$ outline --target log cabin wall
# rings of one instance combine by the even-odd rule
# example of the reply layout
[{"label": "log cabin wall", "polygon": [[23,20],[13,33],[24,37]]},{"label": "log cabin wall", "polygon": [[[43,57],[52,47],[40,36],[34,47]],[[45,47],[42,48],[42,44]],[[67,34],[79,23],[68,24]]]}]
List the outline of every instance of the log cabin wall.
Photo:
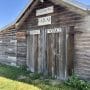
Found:
[{"label": "log cabin wall", "polygon": [[76,31],[79,30],[80,32],[76,34],[75,35],[75,43],[74,41],[75,47],[75,55],[74,66],[74,70],[77,75],[84,79],[90,80],[90,15],[89,14],[83,18],[83,20],[84,22],[80,24],[76,27]]},{"label": "log cabin wall", "polygon": [[4,36],[3,32],[0,32],[0,62],[2,62],[5,58],[5,48],[4,41],[4,37],[2,36]]},{"label": "log cabin wall", "polygon": [[[47,0],[43,2],[45,3],[38,2],[38,3],[34,8],[30,14],[23,23],[23,24],[19,29],[17,32],[25,33],[26,34],[22,35],[21,39],[17,41],[18,43],[17,42],[18,48],[17,46],[18,50],[19,53],[17,53],[18,59],[18,63],[19,61],[22,65],[22,61],[28,66],[29,70],[30,70],[33,72],[39,72],[47,74],[47,73],[52,76],[63,79],[65,79],[66,76],[70,74],[70,76],[74,68],[73,64],[74,65],[73,61],[75,60],[75,64],[77,61],[78,60],[74,59],[74,39],[74,29],[72,29],[72,27],[76,27],[80,25],[84,20],[82,19],[86,16],[84,15],[78,14],[78,12],[74,12],[73,10],[68,10],[70,9],[64,6],[60,5],[58,5],[53,3],[48,0]],[[52,21],[51,24],[52,25],[38,26],[38,18],[42,17],[46,17],[44,16],[51,16]],[[43,8],[50,7],[48,6],[52,6],[54,7],[54,11],[53,13],[44,15],[36,16],[36,11]],[[49,29],[54,29],[57,28],[61,29],[61,34],[52,34],[49,36],[50,35],[46,34],[48,30]],[[41,30],[40,31],[36,32],[41,34],[34,35],[30,35],[30,31],[31,33],[35,30]],[[54,43],[58,42],[59,38],[61,42],[61,44],[53,44]],[[75,37],[75,39],[78,32],[77,30]],[[73,52],[71,54],[71,56],[69,52]],[[58,45],[61,47],[59,49]],[[43,55],[41,54],[38,53],[43,53]],[[21,46],[19,45],[21,42]],[[71,47],[72,45],[72,48],[69,48]],[[29,7],[28,10],[30,9]],[[73,39],[71,38],[73,37]],[[71,44],[70,42],[71,40]],[[43,47],[43,51],[42,49]],[[61,63],[60,61],[61,59]],[[40,43],[41,42],[43,43]],[[60,52],[59,50],[60,49]],[[76,69],[75,70],[76,72]]]},{"label": "log cabin wall", "polygon": [[16,34],[16,30],[12,28],[12,29],[5,30],[1,31],[0,36],[0,63],[6,64],[9,65],[16,66],[17,60],[17,45]]},{"label": "log cabin wall", "polygon": [[27,46],[26,33],[26,29],[22,30],[23,29],[19,30],[18,30],[16,35],[17,41],[17,65],[19,66],[23,66],[21,65],[26,66],[26,62],[27,58],[26,59],[27,55]]}]

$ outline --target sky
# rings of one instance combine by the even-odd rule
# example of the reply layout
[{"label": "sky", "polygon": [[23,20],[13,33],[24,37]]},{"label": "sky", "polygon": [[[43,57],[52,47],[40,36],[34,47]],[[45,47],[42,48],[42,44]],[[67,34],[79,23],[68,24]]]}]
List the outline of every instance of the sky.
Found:
[{"label": "sky", "polygon": [[[11,22],[15,21],[16,18],[24,8],[27,4],[29,0],[0,0],[0,28],[4,27],[6,25],[11,23]],[[90,0],[76,0],[83,3],[87,5],[90,5]]]}]

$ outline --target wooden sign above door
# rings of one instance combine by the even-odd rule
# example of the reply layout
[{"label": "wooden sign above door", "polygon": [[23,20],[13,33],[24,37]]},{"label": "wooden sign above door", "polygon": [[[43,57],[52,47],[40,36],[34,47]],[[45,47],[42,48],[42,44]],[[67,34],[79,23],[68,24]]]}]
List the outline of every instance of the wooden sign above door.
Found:
[{"label": "wooden sign above door", "polygon": [[55,12],[54,11],[54,7],[52,6],[49,7],[37,10],[36,12],[36,16],[44,15],[47,14]]},{"label": "wooden sign above door", "polygon": [[56,28],[52,29],[47,29],[47,33],[61,33],[62,32],[62,28]]},{"label": "wooden sign above door", "polygon": [[30,31],[30,35],[40,34],[40,30],[32,30],[34,31]]},{"label": "wooden sign above door", "polygon": [[[47,33],[47,34],[54,33],[61,33],[62,32],[62,28],[54,28],[50,29],[46,29]],[[40,34],[40,30],[32,30],[31,32],[30,30],[30,35],[35,35],[38,34],[36,35]]]},{"label": "wooden sign above door", "polygon": [[47,25],[51,24],[51,16],[48,16],[44,17],[38,18],[38,26]]}]

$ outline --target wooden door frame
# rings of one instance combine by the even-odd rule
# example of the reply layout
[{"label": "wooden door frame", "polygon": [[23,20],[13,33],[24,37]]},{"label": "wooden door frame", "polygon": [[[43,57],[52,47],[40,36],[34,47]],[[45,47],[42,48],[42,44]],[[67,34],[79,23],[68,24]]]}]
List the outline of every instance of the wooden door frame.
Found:
[{"label": "wooden door frame", "polygon": [[[63,74],[63,78],[65,81],[68,77],[68,37],[70,29],[70,27],[66,26],[61,27],[63,26],[58,27],[61,28],[62,28],[63,32],[63,40],[64,38],[63,43],[64,47],[63,48],[64,53],[62,54],[64,54],[63,58],[64,56],[63,61],[64,59],[63,65],[63,69],[64,67],[63,71],[64,69]],[[28,64],[30,58],[29,57],[29,44],[28,39],[31,37],[28,35],[30,32],[31,31],[27,31],[27,66],[29,66],[29,62]],[[47,73],[46,68],[45,69],[45,73]],[[42,30],[45,30],[45,28],[42,28]],[[40,30],[41,30],[41,29],[40,28]],[[41,71],[42,71],[42,70],[41,69]]]},{"label": "wooden door frame", "polygon": [[66,34],[67,34],[67,40],[66,38],[67,42],[66,40],[67,44],[66,43],[67,50],[66,48],[67,52],[67,69],[66,67],[67,73],[67,78],[71,76],[74,72],[74,26],[69,26]]}]

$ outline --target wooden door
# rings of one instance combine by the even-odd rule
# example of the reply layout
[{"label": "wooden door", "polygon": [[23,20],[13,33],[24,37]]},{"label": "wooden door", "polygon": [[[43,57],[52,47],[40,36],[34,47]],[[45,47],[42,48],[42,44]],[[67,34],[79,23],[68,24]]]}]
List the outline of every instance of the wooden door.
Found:
[{"label": "wooden door", "polygon": [[48,29],[47,32],[47,38],[46,42],[47,46],[46,44],[47,48],[47,62],[48,74],[54,76],[52,77],[60,78],[60,80],[63,76],[63,68],[64,70],[63,65],[63,35],[62,28],[55,28],[51,29]]},{"label": "wooden door", "polygon": [[64,67],[65,65],[64,64],[63,55],[65,50],[64,49],[64,36],[62,28],[53,28],[51,29],[46,29],[36,30],[30,31],[30,35],[28,43],[29,43],[28,48],[29,46],[29,64],[28,64],[31,71],[36,72],[36,71],[40,73],[52,75],[50,76],[55,77],[61,79],[64,77],[65,68]]},{"label": "wooden door", "polygon": [[30,31],[30,37],[27,39],[29,39],[28,42],[29,43],[28,48],[29,49],[28,52],[29,55],[27,56],[29,57],[28,64],[29,67],[32,72],[38,72],[38,64],[39,58],[40,52],[39,54],[40,50],[40,30],[32,30],[34,31]]}]

